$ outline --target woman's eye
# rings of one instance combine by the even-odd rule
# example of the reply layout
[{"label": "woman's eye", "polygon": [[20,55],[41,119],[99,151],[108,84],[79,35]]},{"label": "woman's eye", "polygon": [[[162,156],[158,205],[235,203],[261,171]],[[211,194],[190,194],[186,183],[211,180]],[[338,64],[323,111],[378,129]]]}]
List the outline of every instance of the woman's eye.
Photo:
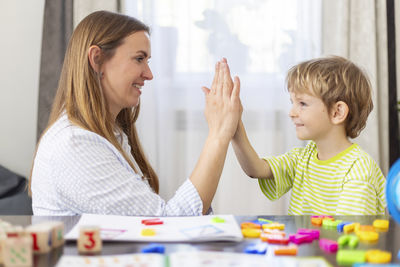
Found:
[{"label": "woman's eye", "polygon": [[143,62],[144,58],[145,57],[138,57],[137,56],[136,61],[140,63]]}]

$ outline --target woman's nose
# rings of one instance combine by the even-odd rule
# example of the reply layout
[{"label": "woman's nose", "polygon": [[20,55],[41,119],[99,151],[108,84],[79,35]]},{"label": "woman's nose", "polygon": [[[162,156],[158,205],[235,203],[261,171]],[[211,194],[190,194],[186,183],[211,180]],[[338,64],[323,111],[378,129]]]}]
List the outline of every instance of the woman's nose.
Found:
[{"label": "woman's nose", "polygon": [[151,80],[153,79],[153,75],[151,70],[149,66],[150,65],[146,65],[145,70],[143,72],[142,76],[147,80]]}]

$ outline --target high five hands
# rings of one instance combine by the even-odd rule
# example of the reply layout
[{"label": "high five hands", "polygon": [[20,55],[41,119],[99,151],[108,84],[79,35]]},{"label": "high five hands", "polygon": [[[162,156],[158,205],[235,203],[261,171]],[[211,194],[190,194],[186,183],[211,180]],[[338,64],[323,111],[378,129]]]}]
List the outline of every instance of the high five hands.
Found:
[{"label": "high five hands", "polygon": [[216,63],[214,78],[210,89],[206,87],[201,87],[206,97],[205,115],[209,128],[209,135],[224,141],[230,142],[237,129],[238,123],[241,117],[242,107],[239,96],[240,92],[240,80],[236,75],[233,82],[232,80],[229,67],[225,58],[222,59],[222,60]]}]

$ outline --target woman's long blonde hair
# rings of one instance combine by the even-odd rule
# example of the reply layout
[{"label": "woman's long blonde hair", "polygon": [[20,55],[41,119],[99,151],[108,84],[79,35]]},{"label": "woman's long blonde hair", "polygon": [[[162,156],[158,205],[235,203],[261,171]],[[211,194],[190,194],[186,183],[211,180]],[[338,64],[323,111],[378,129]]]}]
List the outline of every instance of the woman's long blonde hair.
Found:
[{"label": "woman's long blonde hair", "polygon": [[[146,158],[143,152],[137,133],[135,125],[139,112],[140,105],[134,108],[125,108],[118,115],[114,124],[100,81],[100,75],[91,67],[88,56],[89,46],[96,45],[101,48],[102,56],[97,64],[102,64],[113,56],[116,48],[121,45],[125,37],[133,33],[141,31],[149,32],[149,27],[132,17],[106,11],[98,11],[89,15],[81,21],[72,34],[65,56],[57,91],[53,104],[48,124],[42,135],[50,128],[65,111],[69,119],[73,124],[102,136],[117,148],[127,161],[133,170],[137,171],[132,162],[122,148],[114,133],[115,123],[128,137],[128,141],[131,147],[130,152],[154,191],[158,194],[159,188],[158,177]],[[29,182],[29,192],[32,178],[32,170]]]}]

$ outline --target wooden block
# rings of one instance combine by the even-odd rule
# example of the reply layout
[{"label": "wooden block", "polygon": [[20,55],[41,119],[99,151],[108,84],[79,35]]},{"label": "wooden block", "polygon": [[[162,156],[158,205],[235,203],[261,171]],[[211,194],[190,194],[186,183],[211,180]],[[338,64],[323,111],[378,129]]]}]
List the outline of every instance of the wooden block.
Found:
[{"label": "wooden block", "polygon": [[79,237],[77,242],[78,248],[79,253],[86,254],[96,253],[101,252],[102,248],[102,242],[100,234],[100,228],[96,226],[83,226],[80,228],[80,232]]},{"label": "wooden block", "polygon": [[64,236],[64,223],[60,221],[45,221],[47,222],[42,222],[38,224],[35,224],[35,226],[39,226],[47,229],[51,232],[52,246],[54,248],[58,247],[64,244],[65,241]]},{"label": "wooden block", "polygon": [[38,254],[49,253],[52,248],[52,233],[51,228],[45,225],[37,224],[35,225],[31,225],[26,228],[26,232],[30,234],[32,237],[32,243],[33,253]]},{"label": "wooden block", "polygon": [[8,238],[18,237],[22,237],[25,233],[24,228],[21,226],[10,225],[3,228],[3,229],[5,233]]},{"label": "wooden block", "polygon": [[32,261],[33,257],[32,250],[32,237],[28,235],[25,236],[12,238],[8,238],[2,241],[2,246],[3,262],[4,266],[8,267],[19,266],[19,267],[32,266]]},{"label": "wooden block", "polygon": [[8,222],[1,220],[0,223],[0,229],[3,230],[4,230],[9,227],[12,226],[9,222]]},{"label": "wooden block", "polygon": [[0,231],[0,264],[3,264],[3,251],[4,243],[3,241],[8,238],[7,237],[7,236],[4,230],[2,228]]}]

